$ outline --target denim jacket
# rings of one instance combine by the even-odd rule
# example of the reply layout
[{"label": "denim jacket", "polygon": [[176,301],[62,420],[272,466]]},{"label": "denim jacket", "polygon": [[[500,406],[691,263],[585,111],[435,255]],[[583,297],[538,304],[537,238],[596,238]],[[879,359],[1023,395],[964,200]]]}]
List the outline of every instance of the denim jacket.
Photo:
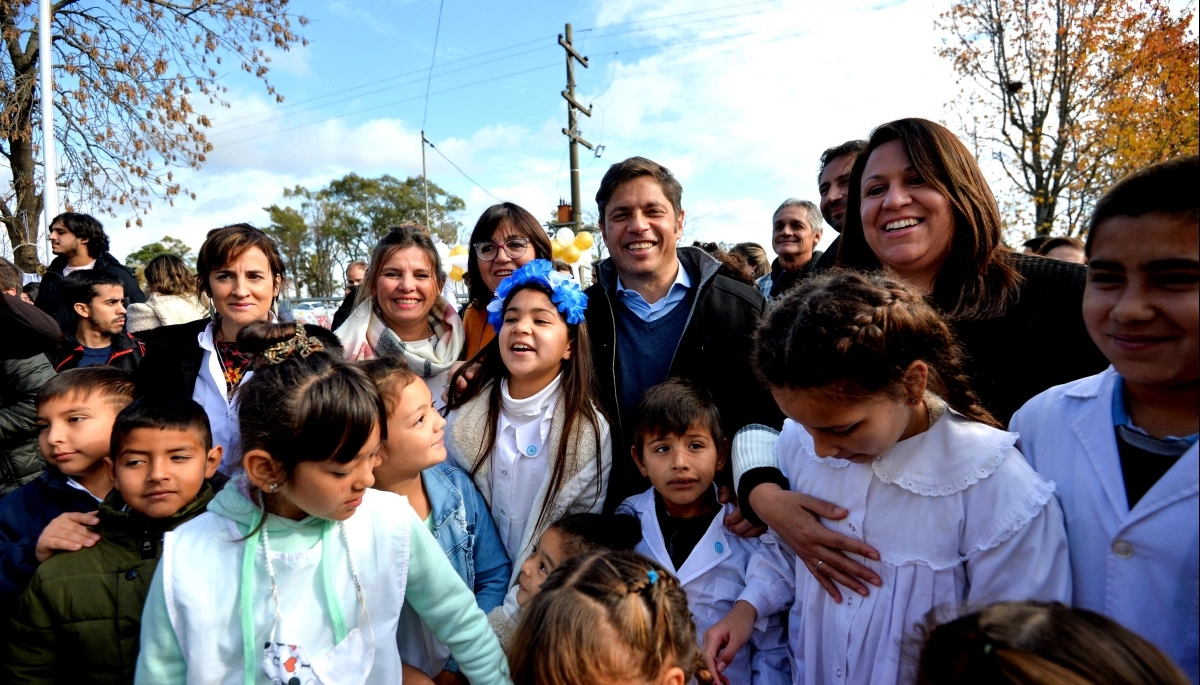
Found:
[{"label": "denim jacket", "polygon": [[508,587],[511,565],[486,503],[465,471],[446,461],[422,471],[421,478],[431,505],[432,534],[466,584],[475,592],[478,607],[486,614],[503,603]]}]

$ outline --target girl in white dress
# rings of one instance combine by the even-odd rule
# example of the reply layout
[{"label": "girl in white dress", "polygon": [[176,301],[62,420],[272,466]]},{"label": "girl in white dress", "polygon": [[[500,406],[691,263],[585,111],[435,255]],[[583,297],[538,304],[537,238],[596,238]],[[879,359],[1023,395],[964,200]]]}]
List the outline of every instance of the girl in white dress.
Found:
[{"label": "girl in white dress", "polygon": [[[792,489],[842,504],[850,515],[824,525],[878,549],[880,561],[851,555],[879,575],[883,585],[866,597],[847,591],[839,603],[821,586],[832,582],[818,563],[809,568],[770,532],[749,565],[747,584],[757,586],[771,612],[790,606],[789,633],[794,683],[889,685],[913,681],[916,663],[901,650],[904,640],[932,609],[1022,599],[1070,601],[1071,585],[1065,530],[1052,485],[1036,474],[1013,446],[1017,435],[1003,431],[966,384],[960,353],[947,326],[919,295],[898,280],[879,274],[838,273],[804,283],[769,312],[756,338],[755,368],[788,418],[777,444],[778,459]],[[705,634],[705,656],[718,673],[749,637],[757,614],[752,604],[741,602]]]}]

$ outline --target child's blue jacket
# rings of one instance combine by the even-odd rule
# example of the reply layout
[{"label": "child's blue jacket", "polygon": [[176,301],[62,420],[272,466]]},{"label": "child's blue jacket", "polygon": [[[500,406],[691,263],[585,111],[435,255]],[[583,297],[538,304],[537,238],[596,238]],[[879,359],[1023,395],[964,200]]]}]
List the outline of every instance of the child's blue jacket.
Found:
[{"label": "child's blue jacket", "polygon": [[35,556],[37,540],[46,526],[55,518],[66,512],[86,512],[99,510],[99,502],[87,492],[73,487],[67,481],[67,477],[54,467],[47,467],[41,476],[0,499],[0,605],[11,608],[33,576],[39,564]]}]

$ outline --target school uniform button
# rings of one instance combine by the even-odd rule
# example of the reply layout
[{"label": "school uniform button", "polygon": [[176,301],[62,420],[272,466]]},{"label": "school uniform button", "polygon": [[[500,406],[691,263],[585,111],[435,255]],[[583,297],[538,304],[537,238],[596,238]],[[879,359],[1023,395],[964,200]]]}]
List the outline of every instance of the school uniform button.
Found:
[{"label": "school uniform button", "polygon": [[138,577],[138,573],[136,569],[129,569],[124,575],[126,580],[130,581],[134,580]]},{"label": "school uniform button", "polygon": [[714,543],[714,548],[717,553],[723,553],[724,548],[722,543],[718,541]]},{"label": "school uniform button", "polygon": [[835,675],[837,676],[835,677],[841,678],[842,676],[842,671],[841,669],[837,669]]},{"label": "school uniform button", "polygon": [[853,604],[853,596],[848,596],[846,597],[846,601],[848,606],[852,606]]},{"label": "school uniform button", "polygon": [[506,470],[502,470],[502,475],[506,476],[508,475],[508,471]]},{"label": "school uniform button", "polygon": [[1113,552],[1120,558],[1124,559],[1128,559],[1134,556],[1134,549],[1131,543],[1123,540],[1119,540],[1113,543],[1112,548]]}]

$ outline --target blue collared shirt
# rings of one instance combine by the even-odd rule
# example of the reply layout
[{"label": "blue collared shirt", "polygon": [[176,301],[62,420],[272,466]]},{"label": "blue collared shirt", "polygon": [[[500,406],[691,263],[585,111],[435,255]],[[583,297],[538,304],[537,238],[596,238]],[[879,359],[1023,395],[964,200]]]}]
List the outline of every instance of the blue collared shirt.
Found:
[{"label": "blue collared shirt", "polygon": [[677,260],[677,274],[673,284],[665,296],[653,304],[647,302],[640,293],[624,287],[618,276],[616,289],[619,299],[634,315],[646,322],[652,322],[665,316],[673,310],[686,296],[692,285],[692,280],[685,267]]},{"label": "blue collared shirt", "polygon": [[[1200,439],[1200,433],[1195,433],[1188,436],[1179,437],[1171,436],[1161,439],[1152,438],[1149,434],[1134,424],[1126,409],[1123,394],[1123,378],[1117,374],[1114,385],[1112,408],[1113,425],[1117,427],[1126,427],[1136,433],[1146,437],[1151,441],[1157,441],[1163,445],[1178,445],[1174,449],[1180,454]],[[1144,450],[1147,445],[1139,444]],[[1158,452],[1153,449],[1149,451]]]}]

